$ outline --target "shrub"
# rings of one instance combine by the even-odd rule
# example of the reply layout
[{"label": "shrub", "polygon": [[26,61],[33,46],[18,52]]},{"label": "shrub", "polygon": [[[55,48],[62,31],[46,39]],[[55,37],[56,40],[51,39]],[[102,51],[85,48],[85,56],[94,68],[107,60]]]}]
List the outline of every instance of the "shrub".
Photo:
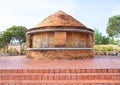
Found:
[{"label": "shrub", "polygon": [[19,52],[15,49],[17,48],[11,48],[7,50],[7,54],[8,53],[11,55],[18,55]]},{"label": "shrub", "polygon": [[116,45],[96,45],[95,44],[94,49],[95,54],[113,54],[113,55],[117,53],[119,50],[120,52],[120,46]]}]

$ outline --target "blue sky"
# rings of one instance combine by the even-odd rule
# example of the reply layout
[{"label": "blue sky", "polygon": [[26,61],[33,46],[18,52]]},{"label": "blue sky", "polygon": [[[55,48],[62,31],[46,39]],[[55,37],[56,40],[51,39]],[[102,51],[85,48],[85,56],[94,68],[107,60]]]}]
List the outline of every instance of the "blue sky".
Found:
[{"label": "blue sky", "polygon": [[42,20],[51,14],[59,10],[63,10],[65,12],[69,14],[81,22],[89,28],[93,29],[96,28],[105,35],[106,35],[106,29],[108,21],[108,18],[112,17],[112,16],[120,14],[120,0],[0,0],[0,31],[2,31],[6,29],[7,28],[11,27],[13,25],[21,25],[27,27],[28,29],[33,27]]}]

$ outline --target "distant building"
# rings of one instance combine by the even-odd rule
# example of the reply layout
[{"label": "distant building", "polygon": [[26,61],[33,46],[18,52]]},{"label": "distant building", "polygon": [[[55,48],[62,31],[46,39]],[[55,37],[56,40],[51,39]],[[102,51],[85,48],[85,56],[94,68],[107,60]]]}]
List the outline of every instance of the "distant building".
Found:
[{"label": "distant building", "polygon": [[65,59],[80,58],[93,57],[93,42],[94,44],[93,35],[94,31],[93,30],[88,28],[80,22],[76,20],[76,19],[71,16],[60,10],[55,13],[51,15],[46,18],[41,22],[36,25],[36,27],[32,28],[27,30],[26,35],[26,41],[27,47],[26,56],[29,58],[46,59]]}]

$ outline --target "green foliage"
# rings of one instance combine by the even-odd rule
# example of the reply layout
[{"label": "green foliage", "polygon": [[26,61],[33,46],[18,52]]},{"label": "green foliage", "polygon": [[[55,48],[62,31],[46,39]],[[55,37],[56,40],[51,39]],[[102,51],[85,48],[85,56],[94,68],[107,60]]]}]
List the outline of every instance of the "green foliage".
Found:
[{"label": "green foliage", "polygon": [[115,15],[117,16],[114,16],[110,18],[109,19],[106,31],[107,32],[109,36],[118,36],[120,32],[120,15]]},{"label": "green foliage", "polygon": [[116,45],[94,45],[94,52],[97,54],[113,54],[118,52],[119,50],[120,52],[120,46]]},{"label": "green foliage", "polygon": [[102,37],[102,43],[100,44],[105,44],[103,45],[109,44],[109,37],[103,36]]},{"label": "green foliage", "polygon": [[94,45],[94,51],[101,51],[102,50],[101,45]]},{"label": "green foliage", "polygon": [[98,29],[94,29],[94,34],[95,44],[109,44],[109,37],[103,36],[101,32],[98,31]]},{"label": "green foliage", "polygon": [[18,40],[20,44],[24,43],[26,39],[25,38],[25,34],[27,29],[25,27],[21,26],[13,26],[9,28],[5,31],[9,31],[12,35],[12,39],[14,40],[14,39]]},{"label": "green foliage", "polygon": [[6,48],[8,51],[8,45],[9,45],[11,41],[18,40],[20,45],[21,45],[25,42],[26,38],[25,40],[25,34],[27,29],[25,27],[21,26],[13,26],[7,29],[5,30],[7,31],[1,32],[0,33],[0,48]]},{"label": "green foliage", "polygon": [[111,46],[103,46],[102,49],[103,52],[113,51],[113,47]]},{"label": "green foliage", "polygon": [[21,54],[23,54],[24,55],[26,51],[25,50],[25,46],[21,46]]},{"label": "green foliage", "polygon": [[0,48],[3,48],[4,47],[4,43],[2,42],[3,38],[2,37],[3,33],[1,32],[0,32]]},{"label": "green foliage", "polygon": [[8,53],[10,53],[12,55],[17,55],[19,52],[14,48],[10,48],[12,49],[8,49],[7,52]]},{"label": "green foliage", "polygon": [[117,45],[119,42],[120,41],[115,41],[113,37],[110,37],[109,40],[109,44]]},{"label": "green foliage", "polygon": [[7,30],[3,32],[1,32],[0,37],[0,42],[1,40],[0,44],[0,48],[6,47],[7,48],[12,38],[12,34],[8,31]]},{"label": "green foliage", "polygon": [[94,32],[95,44],[102,44],[102,33],[99,32],[98,29],[94,29]]}]

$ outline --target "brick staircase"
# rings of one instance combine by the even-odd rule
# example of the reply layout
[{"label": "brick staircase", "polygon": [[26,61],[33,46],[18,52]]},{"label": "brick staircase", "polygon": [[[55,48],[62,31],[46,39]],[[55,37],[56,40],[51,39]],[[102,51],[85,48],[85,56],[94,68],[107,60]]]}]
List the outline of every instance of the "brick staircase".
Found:
[{"label": "brick staircase", "polygon": [[0,85],[120,85],[120,69],[1,69],[0,72]]}]

